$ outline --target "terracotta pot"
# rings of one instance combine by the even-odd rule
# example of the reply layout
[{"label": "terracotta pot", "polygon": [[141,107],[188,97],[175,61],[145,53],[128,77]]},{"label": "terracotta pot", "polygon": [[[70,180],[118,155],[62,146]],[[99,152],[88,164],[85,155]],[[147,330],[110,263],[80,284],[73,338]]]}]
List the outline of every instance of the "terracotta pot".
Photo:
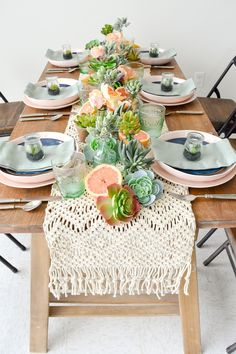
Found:
[{"label": "terracotta pot", "polygon": [[80,142],[84,142],[85,144],[85,140],[88,135],[88,132],[86,128],[82,128],[75,124],[75,125],[77,129],[78,134]]}]

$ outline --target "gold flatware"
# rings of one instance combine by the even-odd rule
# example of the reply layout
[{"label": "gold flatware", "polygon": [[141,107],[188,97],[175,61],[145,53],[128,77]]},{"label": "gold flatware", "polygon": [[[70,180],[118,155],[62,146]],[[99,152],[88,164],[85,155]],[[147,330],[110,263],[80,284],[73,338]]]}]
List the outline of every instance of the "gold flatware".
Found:
[{"label": "gold flatware", "polygon": [[66,115],[70,116],[69,115],[72,113],[67,111],[65,112],[55,111],[53,112],[44,112],[28,114],[22,114],[19,116],[20,118],[35,117],[36,117],[53,116],[59,114]]},{"label": "gold flatware", "polygon": [[0,205],[0,210],[17,209],[21,209],[27,212],[31,211],[39,207],[42,203],[43,202],[39,200],[35,200],[27,203],[22,206],[21,205],[9,204]]},{"label": "gold flatware", "polygon": [[212,194],[194,195],[189,194],[185,195],[182,195],[170,192],[170,196],[171,195],[177,199],[185,201],[189,201],[189,202],[193,201],[197,198],[214,199],[236,200],[236,194]]},{"label": "gold flatware", "polygon": [[71,73],[79,69],[77,68],[70,68],[68,69],[49,69],[45,72],[48,74],[57,73]]},{"label": "gold flatware", "polygon": [[62,117],[64,115],[62,114],[58,114],[54,116],[32,117],[23,118],[19,118],[19,121],[23,121],[25,122],[29,121],[33,121],[48,120],[55,121]]},{"label": "gold flatware", "polygon": [[184,110],[186,111],[173,111],[165,113],[165,117],[166,116],[173,114],[182,114],[197,115],[201,115],[205,113],[202,111],[190,111]]},{"label": "gold flatware", "polygon": [[62,197],[60,196],[44,196],[40,197],[38,196],[34,196],[36,197],[20,198],[8,198],[0,199],[0,204],[15,203],[21,203],[33,201],[39,201],[43,202],[54,201],[62,200]]}]

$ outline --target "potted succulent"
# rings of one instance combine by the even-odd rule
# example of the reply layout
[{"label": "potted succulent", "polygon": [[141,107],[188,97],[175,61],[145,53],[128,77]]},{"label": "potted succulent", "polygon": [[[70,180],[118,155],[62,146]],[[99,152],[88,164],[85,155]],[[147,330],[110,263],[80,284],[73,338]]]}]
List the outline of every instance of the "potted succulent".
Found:
[{"label": "potted succulent", "polygon": [[126,112],[122,112],[121,115],[120,120],[118,124],[119,134],[119,139],[125,141],[123,142],[127,142],[131,140],[135,134],[136,134],[140,131],[141,127],[140,121],[138,115],[134,114],[132,111],[128,111]]},{"label": "potted succulent", "polygon": [[74,122],[77,129],[78,135],[81,142],[85,142],[85,140],[89,133],[88,134],[87,128],[95,128],[96,122],[96,115],[92,114],[82,114],[80,115],[76,115]]},{"label": "potted succulent", "polygon": [[44,153],[42,143],[40,139],[39,135],[35,134],[33,135],[28,135],[24,137],[24,144],[27,158],[32,161],[38,161],[44,158]]}]

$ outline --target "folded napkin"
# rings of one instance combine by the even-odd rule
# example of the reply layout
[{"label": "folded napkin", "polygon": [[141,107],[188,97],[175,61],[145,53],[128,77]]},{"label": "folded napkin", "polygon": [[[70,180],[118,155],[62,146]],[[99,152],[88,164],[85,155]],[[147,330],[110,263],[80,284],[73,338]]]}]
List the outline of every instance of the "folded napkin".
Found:
[{"label": "folded napkin", "polygon": [[48,146],[44,146],[43,148],[45,156],[42,160],[36,161],[31,161],[27,158],[24,146],[18,145],[13,142],[0,142],[0,167],[20,172],[21,171],[41,171],[48,169],[52,167],[52,159],[56,163],[64,163],[68,162],[73,153],[75,149],[74,144],[74,139],[71,139],[62,143],[58,145]]},{"label": "folded napkin", "polygon": [[144,80],[143,83],[142,90],[146,92],[154,95],[163,96],[178,96],[180,97],[185,96],[189,94],[196,88],[192,78],[190,78],[178,84],[175,83],[172,91],[168,92],[165,92],[161,90],[161,81],[151,82],[150,83],[150,79],[148,80]]},{"label": "folded napkin", "polygon": [[62,99],[74,96],[78,94],[78,86],[77,84],[69,86],[60,86],[60,92],[59,94],[54,96],[49,94],[48,91],[47,87],[38,86],[37,84],[29,83],[28,83],[24,92],[27,96],[34,99],[43,100],[55,100]]},{"label": "folded napkin", "polygon": [[232,147],[228,139],[223,139],[218,142],[209,144],[203,145],[201,159],[197,161],[189,161],[183,156],[184,146],[176,143],[172,143],[168,142],[158,139],[152,142],[152,148],[155,158],[155,159],[173,167],[181,169],[202,170],[229,166],[236,163],[236,152]]},{"label": "folded napkin", "polygon": [[153,60],[158,59],[168,59],[173,57],[177,55],[177,53],[175,49],[173,48],[169,48],[171,49],[165,50],[162,52],[160,52],[158,57],[154,58],[149,56],[149,51],[145,52],[143,52],[141,51],[140,55],[141,57],[147,59],[145,58],[155,59]]},{"label": "folded napkin", "polygon": [[64,59],[63,56],[63,52],[64,51],[60,50],[55,51],[51,49],[48,49],[45,55],[48,59],[55,61],[63,61],[76,60],[78,61],[78,64],[84,61],[85,59],[88,55],[88,51],[80,52],[76,53],[72,51],[72,59]]}]

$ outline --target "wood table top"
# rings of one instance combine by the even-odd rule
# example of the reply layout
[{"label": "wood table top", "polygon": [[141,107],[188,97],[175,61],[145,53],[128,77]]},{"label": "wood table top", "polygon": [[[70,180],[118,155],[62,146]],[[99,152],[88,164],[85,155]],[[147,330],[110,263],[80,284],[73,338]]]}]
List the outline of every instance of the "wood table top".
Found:
[{"label": "wood table top", "polygon": [[[236,227],[236,200],[211,200],[198,198],[192,204],[198,228],[219,227]],[[25,233],[41,233],[43,230],[42,226],[47,203],[43,203],[40,207],[33,211],[27,213],[21,210],[0,210],[0,232]],[[206,114],[202,115],[188,115],[174,114],[165,118],[169,129],[170,130],[178,130],[187,129],[204,131],[210,133],[215,134],[214,129]],[[50,121],[48,120],[42,121],[22,122],[18,121],[11,135],[11,139],[33,132],[52,131],[64,133],[68,120],[68,116],[64,116],[59,121]],[[51,186],[42,187],[34,189],[19,189],[10,187],[0,184],[0,198],[25,198],[35,196],[50,196]],[[232,180],[220,186],[202,189],[190,188],[190,193],[196,194],[229,193],[236,193],[236,176]],[[168,111],[179,109],[186,110],[204,110],[197,98],[196,100],[183,106],[167,107]],[[176,65],[173,71],[177,77],[185,78],[175,59],[173,59],[170,65]],[[70,74],[68,73],[57,74],[57,76],[78,79],[79,75],[79,70]],[[23,113],[26,114],[31,113],[42,112],[45,110],[39,110],[25,106]],[[48,63],[38,81],[45,79],[45,71],[53,65]],[[160,74],[164,69],[154,69],[151,74]],[[65,111],[70,111],[71,107],[62,110]]]}]

